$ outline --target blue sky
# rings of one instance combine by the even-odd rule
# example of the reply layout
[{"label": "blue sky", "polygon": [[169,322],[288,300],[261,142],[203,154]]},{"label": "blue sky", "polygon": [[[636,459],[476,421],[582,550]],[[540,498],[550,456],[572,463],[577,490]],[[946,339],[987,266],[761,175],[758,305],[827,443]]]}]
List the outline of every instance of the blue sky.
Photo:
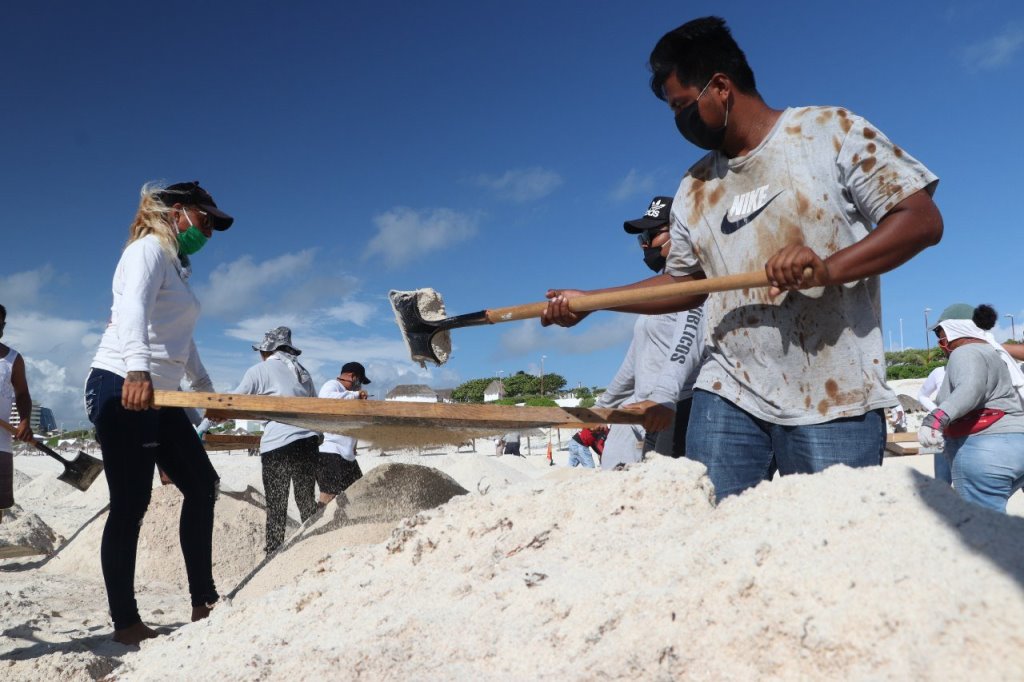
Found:
[{"label": "blue sky", "polygon": [[[937,312],[951,302],[992,302],[1002,314],[1014,314],[1018,337],[1024,335],[1024,310],[1016,283],[1020,260],[1024,10],[1018,1],[848,3],[678,2],[18,2],[6,8],[0,27],[3,260],[0,301],[9,308],[5,340],[27,357],[31,391],[70,428],[83,422],[80,387],[109,312],[111,278],[144,181],[200,180],[237,220],[194,257],[195,284],[205,308],[195,337],[218,390],[229,390],[257,358],[248,346],[279,323],[291,326],[304,360],[319,382],[334,376],[344,361],[362,360],[379,394],[399,382],[451,387],[469,378],[540,369],[561,373],[573,384],[604,386],[616,370],[631,334],[632,317],[599,312],[573,330],[543,329],[535,321],[453,331],[453,358],[443,367],[423,370],[409,360],[386,298],[388,290],[433,287],[442,293],[450,314],[541,299],[547,287],[609,287],[648,275],[635,241],[620,229],[624,219],[639,217],[653,194],[673,194],[685,169],[700,155],[676,133],[668,108],[649,93],[646,58],[659,36],[685,21],[714,12],[727,18],[758,79],[761,94],[773,106],[843,105],[863,115],[942,178],[936,195],[947,233],[940,244],[882,279],[885,334],[908,347],[924,345],[924,308]],[[1010,320],[1004,317],[996,336],[1009,337]]]}]

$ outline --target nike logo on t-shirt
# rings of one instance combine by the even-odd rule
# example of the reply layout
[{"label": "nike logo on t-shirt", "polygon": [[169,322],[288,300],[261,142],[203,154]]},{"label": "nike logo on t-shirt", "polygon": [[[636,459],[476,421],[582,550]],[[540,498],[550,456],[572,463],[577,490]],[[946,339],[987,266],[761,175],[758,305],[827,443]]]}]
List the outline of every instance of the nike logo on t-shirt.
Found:
[{"label": "nike logo on t-shirt", "polygon": [[[766,198],[769,185],[765,185],[750,192],[735,197],[732,205],[727,213],[722,217],[721,230],[723,234],[732,234],[755,219],[771,202],[781,194],[781,190],[770,198]],[[730,217],[744,216],[737,219],[730,220]]]}]

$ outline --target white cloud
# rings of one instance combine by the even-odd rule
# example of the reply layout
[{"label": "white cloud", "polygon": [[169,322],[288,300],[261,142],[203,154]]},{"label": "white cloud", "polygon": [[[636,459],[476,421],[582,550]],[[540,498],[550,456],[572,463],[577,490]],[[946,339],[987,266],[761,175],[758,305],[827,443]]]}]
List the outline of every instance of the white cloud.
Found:
[{"label": "white cloud", "polygon": [[354,301],[344,301],[342,304],[326,309],[325,314],[334,319],[339,321],[352,323],[360,327],[364,327],[369,319],[375,314],[376,307],[370,304]]},{"label": "white cloud", "polygon": [[376,255],[381,257],[388,268],[394,268],[407,264],[428,253],[440,250],[453,243],[469,239],[477,233],[477,217],[447,209],[424,210],[419,212],[406,207],[398,207],[373,218],[378,231],[368,245],[363,259]]},{"label": "white cloud", "polygon": [[584,328],[543,327],[535,320],[524,321],[514,325],[512,329],[501,337],[500,343],[503,354],[515,357],[543,351],[558,351],[565,354],[574,355],[586,354],[619,345],[631,339],[636,318],[633,314],[614,313],[594,323],[583,322]]},{"label": "white cloud", "polygon": [[33,400],[53,410],[58,422],[64,421],[69,429],[85,419],[82,403],[82,393],[85,379],[102,331],[95,323],[57,318],[35,313],[10,317],[3,341],[20,352],[25,358],[27,380]]},{"label": "white cloud", "polygon": [[555,172],[541,168],[536,168],[510,170],[499,176],[483,174],[476,176],[473,181],[476,185],[493,190],[498,197],[517,202],[526,202],[539,199],[550,194],[564,182],[561,176]]},{"label": "white cloud", "polygon": [[654,193],[655,183],[654,176],[649,174],[643,174],[635,169],[631,169],[612,191],[610,196],[617,201],[623,201],[634,197],[638,195],[649,196]]},{"label": "white cloud", "polygon": [[1024,46],[1024,24],[1014,23],[1003,27],[999,33],[986,40],[970,45],[963,50],[962,55],[965,66],[972,71],[996,69],[1010,63]]},{"label": "white cloud", "polygon": [[294,253],[287,253],[272,259],[256,263],[248,254],[232,262],[219,265],[210,273],[208,285],[197,287],[204,314],[226,316],[241,314],[263,308],[266,296],[273,296],[278,285],[282,282],[306,275],[311,272],[315,253],[312,248]]},{"label": "white cloud", "polygon": [[35,305],[40,301],[42,288],[53,279],[54,271],[52,266],[47,265],[40,268],[14,274],[0,278],[0,291],[3,295],[3,303],[11,317],[12,311],[22,308],[29,308]]}]

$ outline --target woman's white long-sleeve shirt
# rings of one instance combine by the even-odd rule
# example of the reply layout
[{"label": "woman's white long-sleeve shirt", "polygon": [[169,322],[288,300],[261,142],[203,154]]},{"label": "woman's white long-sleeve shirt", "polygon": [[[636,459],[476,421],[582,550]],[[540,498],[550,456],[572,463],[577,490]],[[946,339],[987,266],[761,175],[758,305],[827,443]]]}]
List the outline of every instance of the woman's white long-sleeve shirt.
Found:
[{"label": "woman's white long-sleeve shirt", "polygon": [[112,287],[113,299],[110,321],[101,339],[92,367],[106,370],[124,377],[130,371],[146,371],[150,373],[154,387],[158,389],[177,390],[186,375],[193,387],[211,385],[208,374],[201,362],[192,336],[201,308],[188,283],[189,273],[178,260],[163,250],[157,237],[150,235],[133,242],[125,248],[115,270]]}]

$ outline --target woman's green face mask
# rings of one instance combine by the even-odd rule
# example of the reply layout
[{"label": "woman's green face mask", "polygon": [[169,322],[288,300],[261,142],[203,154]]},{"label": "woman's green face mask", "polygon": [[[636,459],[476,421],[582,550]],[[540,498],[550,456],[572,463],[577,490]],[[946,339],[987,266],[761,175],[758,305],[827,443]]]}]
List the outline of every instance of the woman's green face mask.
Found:
[{"label": "woman's green face mask", "polygon": [[182,211],[189,223],[189,228],[183,232],[178,232],[177,237],[179,253],[190,256],[199,251],[206,243],[208,239],[192,222],[187,210],[183,208]]}]

